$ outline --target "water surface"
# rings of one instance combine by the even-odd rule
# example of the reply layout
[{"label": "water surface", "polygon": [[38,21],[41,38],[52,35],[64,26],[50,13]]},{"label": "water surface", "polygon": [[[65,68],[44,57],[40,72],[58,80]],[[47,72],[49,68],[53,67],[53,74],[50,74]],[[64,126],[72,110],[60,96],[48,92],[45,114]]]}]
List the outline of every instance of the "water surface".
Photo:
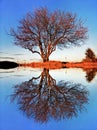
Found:
[{"label": "water surface", "polygon": [[48,130],[52,128],[52,130],[57,130],[61,129],[70,130],[97,130],[97,122],[96,124],[97,116],[97,83],[97,79],[96,70],[92,70],[72,69],[62,69],[52,70],[44,69],[22,68],[14,68],[16,69],[4,70],[0,70],[0,130],[35,130]]}]

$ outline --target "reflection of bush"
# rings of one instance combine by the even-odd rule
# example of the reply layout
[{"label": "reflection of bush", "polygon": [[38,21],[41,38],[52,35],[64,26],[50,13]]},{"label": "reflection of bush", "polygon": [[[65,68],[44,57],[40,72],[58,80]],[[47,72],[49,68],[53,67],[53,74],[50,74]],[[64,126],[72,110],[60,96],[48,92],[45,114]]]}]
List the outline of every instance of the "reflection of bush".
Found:
[{"label": "reflection of bush", "polygon": [[76,84],[69,82],[65,82],[61,81],[56,84],[56,82],[49,74],[49,70],[44,69],[44,70],[40,76],[36,78],[32,78],[31,80],[23,82],[22,84],[18,85],[16,85],[14,89],[15,89],[14,93],[11,98],[13,102],[16,98],[19,106],[19,109],[23,111],[29,117],[33,117],[36,121],[45,122],[49,120],[49,118],[53,118],[57,120],[63,118],[70,118],[77,115],[78,110],[82,110],[84,104],[87,103],[88,99],[87,98],[88,93],[85,89],[81,84]]},{"label": "reflection of bush", "polygon": [[89,83],[90,82],[95,78],[97,71],[97,69],[95,68],[93,69],[87,69],[83,70],[86,71],[86,79]]}]

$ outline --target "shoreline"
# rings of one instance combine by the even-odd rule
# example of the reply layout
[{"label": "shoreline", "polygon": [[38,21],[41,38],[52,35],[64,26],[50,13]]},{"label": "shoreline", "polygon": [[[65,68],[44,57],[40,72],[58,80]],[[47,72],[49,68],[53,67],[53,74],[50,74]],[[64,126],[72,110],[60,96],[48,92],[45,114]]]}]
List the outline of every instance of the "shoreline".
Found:
[{"label": "shoreline", "polygon": [[9,69],[17,67],[25,67],[38,68],[53,69],[69,68],[75,68],[90,69],[97,69],[97,62],[68,62],[54,61],[42,62],[38,62],[24,63],[19,63],[7,61],[0,61],[0,69]]},{"label": "shoreline", "polygon": [[97,68],[97,62],[66,62],[54,61],[51,61],[47,62],[36,62],[28,63],[20,64],[20,66],[29,67],[35,68],[39,68],[54,69],[69,68],[77,68],[88,69]]}]

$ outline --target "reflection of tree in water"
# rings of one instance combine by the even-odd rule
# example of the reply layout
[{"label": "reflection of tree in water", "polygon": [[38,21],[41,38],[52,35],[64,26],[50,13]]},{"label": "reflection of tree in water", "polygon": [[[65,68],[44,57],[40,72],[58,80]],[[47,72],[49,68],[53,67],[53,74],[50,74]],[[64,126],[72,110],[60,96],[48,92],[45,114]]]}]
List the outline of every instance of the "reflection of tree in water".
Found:
[{"label": "reflection of tree in water", "polygon": [[13,102],[16,98],[19,106],[19,109],[23,111],[29,117],[34,117],[34,118],[36,121],[45,122],[49,120],[49,118],[53,118],[57,120],[63,118],[70,118],[77,115],[78,110],[82,110],[84,104],[87,103],[88,99],[87,98],[88,93],[85,89],[81,84],[76,84],[69,82],[65,82],[61,81],[56,84],[56,80],[51,77],[49,73],[49,70],[45,69],[44,70],[40,76],[36,78],[32,78],[31,80],[23,82],[22,84],[18,85],[15,86],[15,91],[11,98]]},{"label": "reflection of tree in water", "polygon": [[95,78],[97,71],[97,69],[95,68],[91,69],[87,69],[85,70],[86,72],[86,76],[85,76],[87,81],[90,82]]}]

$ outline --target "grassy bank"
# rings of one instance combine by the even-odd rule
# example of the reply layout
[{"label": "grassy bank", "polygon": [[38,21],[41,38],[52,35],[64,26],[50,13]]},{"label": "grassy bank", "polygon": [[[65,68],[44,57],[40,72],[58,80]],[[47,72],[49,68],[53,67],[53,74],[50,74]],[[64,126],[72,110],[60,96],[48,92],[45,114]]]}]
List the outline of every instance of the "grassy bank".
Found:
[{"label": "grassy bank", "polygon": [[30,63],[26,64],[28,63],[20,64],[20,66],[28,67],[37,68],[42,68],[53,69],[68,68],[88,68],[86,69],[91,68],[97,68],[97,62],[66,62],[54,61],[51,61],[47,62],[34,62]]}]

